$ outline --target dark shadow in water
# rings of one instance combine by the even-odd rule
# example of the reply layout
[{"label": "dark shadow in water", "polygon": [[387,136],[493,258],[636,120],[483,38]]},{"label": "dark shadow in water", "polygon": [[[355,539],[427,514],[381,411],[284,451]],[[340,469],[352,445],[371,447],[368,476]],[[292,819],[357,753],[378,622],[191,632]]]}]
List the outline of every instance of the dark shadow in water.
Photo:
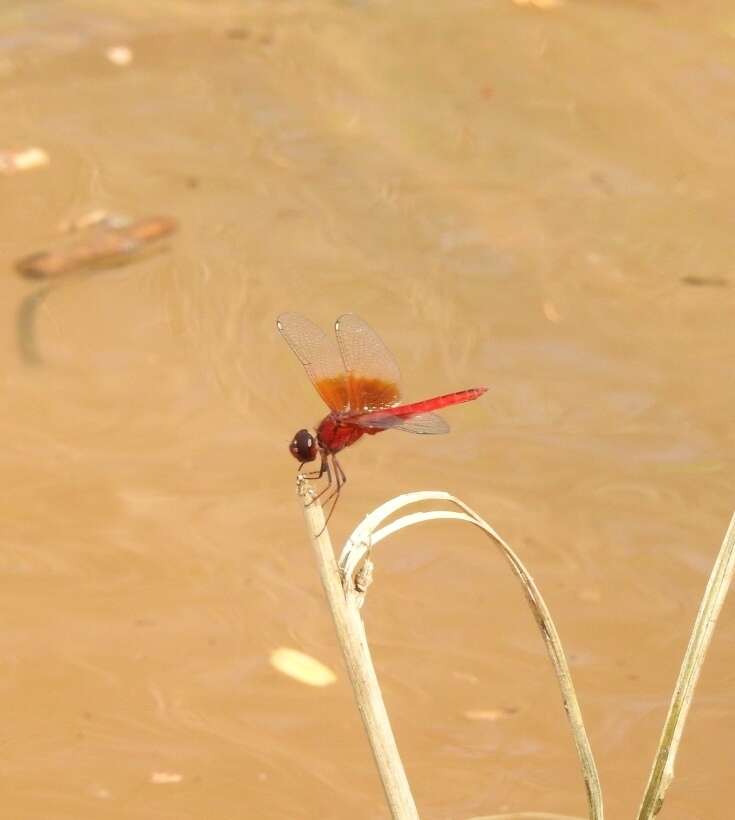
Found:
[{"label": "dark shadow in water", "polygon": [[46,285],[26,296],[20,304],[16,313],[16,333],[18,349],[21,357],[25,364],[31,366],[37,366],[43,364],[43,359],[39,351],[35,329],[37,313],[50,293],[55,289],[54,285]]}]

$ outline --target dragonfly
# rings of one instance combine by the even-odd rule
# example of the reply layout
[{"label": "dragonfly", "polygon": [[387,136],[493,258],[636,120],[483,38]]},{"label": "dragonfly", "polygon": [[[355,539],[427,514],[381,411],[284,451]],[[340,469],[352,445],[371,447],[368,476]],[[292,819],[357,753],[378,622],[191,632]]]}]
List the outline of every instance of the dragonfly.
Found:
[{"label": "dragonfly", "polygon": [[[335,338],[330,337],[318,326],[300,314],[288,312],[277,317],[277,328],[303,366],[313,385],[330,410],[313,431],[303,428],[295,434],[289,445],[290,452],[299,463],[299,474],[311,479],[326,477],[326,484],[310,503],[323,498],[323,507],[332,503],[325,520],[325,527],[335,507],[347,478],[336,455],[366,435],[375,435],[386,430],[396,430],[419,434],[441,434],[449,432],[449,424],[434,411],[441,408],[478,399],[487,391],[486,387],[470,388],[407,404],[401,404],[400,372],[394,357],[378,335],[362,318],[350,313],[340,316],[334,324]],[[319,458],[318,470],[301,474],[301,469]]]}]

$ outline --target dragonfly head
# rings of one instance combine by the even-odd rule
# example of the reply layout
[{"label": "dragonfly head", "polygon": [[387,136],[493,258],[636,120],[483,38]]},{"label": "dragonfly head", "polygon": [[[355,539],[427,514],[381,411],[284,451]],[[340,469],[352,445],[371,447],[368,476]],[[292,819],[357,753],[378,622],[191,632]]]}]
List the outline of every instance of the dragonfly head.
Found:
[{"label": "dragonfly head", "polygon": [[302,429],[297,432],[289,445],[289,449],[292,455],[301,463],[311,462],[316,459],[318,451],[318,445],[316,436],[306,429]]}]

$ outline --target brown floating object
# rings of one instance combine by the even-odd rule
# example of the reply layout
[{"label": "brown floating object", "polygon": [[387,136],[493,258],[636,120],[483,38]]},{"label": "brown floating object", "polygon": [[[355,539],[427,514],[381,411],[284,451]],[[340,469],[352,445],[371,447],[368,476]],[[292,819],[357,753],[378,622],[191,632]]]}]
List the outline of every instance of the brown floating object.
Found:
[{"label": "brown floating object", "polygon": [[136,254],[147,246],[172,233],[177,229],[177,223],[174,219],[164,216],[155,216],[142,219],[121,227],[109,227],[88,232],[73,242],[59,249],[32,254],[17,261],[15,267],[20,274],[28,278],[41,279],[52,278],[97,267],[120,265],[132,260]]},{"label": "brown floating object", "polygon": [[700,287],[728,287],[729,281],[725,277],[717,276],[687,275],[680,278],[680,280],[683,284]]}]

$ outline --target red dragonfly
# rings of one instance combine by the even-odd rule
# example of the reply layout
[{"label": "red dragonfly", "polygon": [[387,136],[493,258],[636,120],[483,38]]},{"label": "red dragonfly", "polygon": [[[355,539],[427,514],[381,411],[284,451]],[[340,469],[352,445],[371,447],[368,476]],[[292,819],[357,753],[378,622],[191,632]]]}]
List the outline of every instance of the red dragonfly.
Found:
[{"label": "red dragonfly", "polygon": [[335,499],[326,521],[334,510],[346,476],[337,459],[337,453],[356,442],[364,435],[374,435],[385,430],[392,429],[421,434],[437,434],[449,432],[449,427],[442,417],[432,412],[440,408],[477,399],[487,391],[486,387],[468,389],[408,404],[400,404],[399,369],[393,356],[377,334],[365,321],[353,314],[345,314],[335,321],[336,343],[311,321],[297,313],[284,313],[276,319],[278,329],[304,367],[312,383],[330,410],[317,427],[315,435],[307,429],[298,430],[289,445],[290,452],[299,462],[299,468],[321,456],[320,469],[305,476],[318,479],[326,474],[328,484],[316,496],[315,500],[332,488],[324,503]]}]

